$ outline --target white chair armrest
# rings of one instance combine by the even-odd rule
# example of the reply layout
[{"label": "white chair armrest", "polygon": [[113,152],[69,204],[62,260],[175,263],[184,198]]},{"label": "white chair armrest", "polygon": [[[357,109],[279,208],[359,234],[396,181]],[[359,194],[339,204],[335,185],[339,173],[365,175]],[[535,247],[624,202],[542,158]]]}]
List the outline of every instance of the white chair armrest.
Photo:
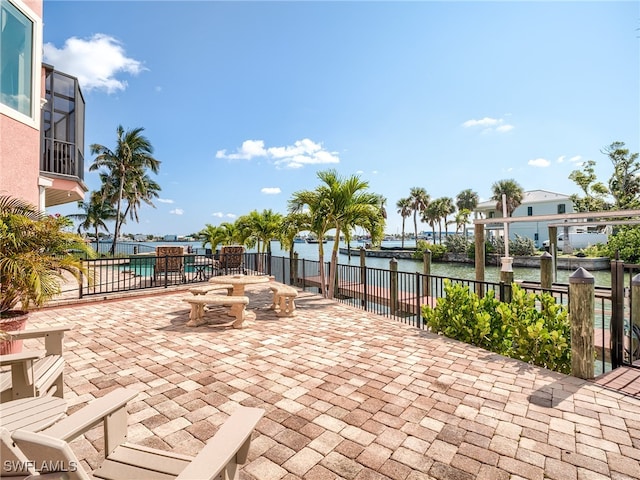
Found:
[{"label": "white chair armrest", "polygon": [[[86,432],[101,422],[109,423],[112,416],[119,411],[125,409],[127,403],[137,396],[138,392],[130,389],[120,388],[102,397],[89,402],[89,404],[41,432],[47,435],[67,441],[70,441]],[[125,435],[126,433],[126,423],[125,426]]]},{"label": "white chair armrest", "polygon": [[11,336],[11,340],[20,340],[44,337],[49,334],[64,332],[73,329],[73,325],[62,325],[60,326],[48,327],[28,329],[15,331],[6,332]]},{"label": "white chair armrest", "polygon": [[[246,461],[252,434],[258,422],[265,413],[263,409],[247,407],[239,407],[220,428],[193,460],[179,475],[175,480],[188,480],[196,478],[201,480],[214,479],[226,468],[234,470],[238,464],[243,465]],[[228,476],[234,478],[232,474]]]},{"label": "white chair armrest", "polygon": [[40,358],[44,357],[45,353],[42,351],[34,351],[30,350],[28,351],[24,351],[19,353],[0,355],[0,366],[7,366],[25,362],[29,360],[36,360]]}]

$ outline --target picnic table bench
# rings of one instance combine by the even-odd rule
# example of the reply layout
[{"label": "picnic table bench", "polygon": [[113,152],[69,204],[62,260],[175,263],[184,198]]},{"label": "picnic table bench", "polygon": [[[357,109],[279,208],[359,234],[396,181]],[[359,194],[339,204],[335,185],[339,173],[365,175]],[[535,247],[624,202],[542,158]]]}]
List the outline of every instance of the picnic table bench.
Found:
[{"label": "picnic table bench", "polygon": [[274,294],[272,304],[270,308],[277,311],[277,315],[281,317],[290,317],[295,315],[296,306],[295,303],[295,299],[298,295],[298,291],[293,287],[283,284],[275,282],[270,282],[269,287]]},{"label": "picnic table bench", "polygon": [[235,306],[233,310],[235,320],[232,325],[235,328],[244,328],[244,323],[247,314],[246,310],[246,306],[249,302],[248,296],[239,296],[219,295],[208,293],[203,295],[194,295],[191,297],[183,298],[183,300],[191,305],[190,318],[186,326],[199,326],[207,323],[204,318],[205,309],[207,305]]}]

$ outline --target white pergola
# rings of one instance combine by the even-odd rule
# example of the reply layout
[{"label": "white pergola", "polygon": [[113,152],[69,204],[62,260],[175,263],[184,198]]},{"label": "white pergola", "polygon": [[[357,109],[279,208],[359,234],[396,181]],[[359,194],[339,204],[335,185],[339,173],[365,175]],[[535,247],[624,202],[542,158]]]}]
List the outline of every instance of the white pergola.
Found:
[{"label": "white pergola", "polygon": [[515,223],[540,222],[548,222],[551,255],[554,255],[554,266],[557,253],[557,228],[584,225],[594,226],[599,225],[611,225],[640,224],[640,210],[623,210],[621,211],[579,212],[575,213],[518,217],[507,217],[480,219],[474,219],[475,249],[475,263],[476,281],[484,283],[485,277],[485,226],[490,225],[502,225],[506,226]]}]

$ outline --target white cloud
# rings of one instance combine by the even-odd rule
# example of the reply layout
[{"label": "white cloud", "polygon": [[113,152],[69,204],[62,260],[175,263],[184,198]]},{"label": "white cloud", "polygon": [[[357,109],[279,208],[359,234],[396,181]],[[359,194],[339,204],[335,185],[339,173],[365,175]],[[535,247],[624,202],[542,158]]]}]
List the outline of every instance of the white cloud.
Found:
[{"label": "white cloud", "polygon": [[482,133],[492,133],[490,132],[505,133],[510,131],[515,128],[513,125],[504,123],[506,122],[502,118],[498,119],[489,117],[485,117],[481,119],[474,119],[468,120],[462,123],[463,128],[475,128],[477,127],[482,129]]},{"label": "white cloud", "polygon": [[279,194],[281,193],[281,189],[278,187],[266,187],[261,189],[261,192],[268,195],[272,195]]},{"label": "white cloud", "polygon": [[583,158],[579,155],[578,155],[571,157],[569,160],[569,162],[574,163],[581,163],[582,159]]},{"label": "white cloud", "polygon": [[273,161],[276,166],[290,168],[300,168],[305,165],[316,164],[324,164],[339,163],[339,158],[336,152],[331,152],[324,149],[321,144],[316,143],[309,139],[297,140],[293,145],[266,148],[263,140],[245,140],[235,153],[229,153],[225,150],[220,150],[216,152],[216,158],[234,160],[241,159],[250,160],[257,157],[266,158]]},{"label": "white cloud", "polygon": [[528,161],[528,165],[536,167],[542,167],[542,168],[550,166],[550,161],[546,159],[542,158],[536,158],[538,159],[533,159]]},{"label": "white cloud", "polygon": [[215,212],[211,214],[211,216],[219,218],[236,218],[236,215],[231,213]]},{"label": "white cloud", "polygon": [[172,210],[168,213],[175,215],[179,215],[179,216],[184,214],[184,210],[179,208],[177,208]]},{"label": "white cloud", "polygon": [[170,199],[166,199],[158,198],[157,200],[159,203],[172,204],[174,203],[174,200]]},{"label": "white cloud", "polygon": [[560,155],[562,156],[558,157],[557,161],[558,163],[562,163],[564,162],[566,157],[565,155]]},{"label": "white cloud", "polygon": [[101,34],[96,34],[88,39],[80,39],[76,37],[72,37],[66,40],[63,47],[59,49],[49,42],[43,46],[45,62],[53,64],[59,70],[77,77],[82,88],[86,91],[95,89],[105,91],[110,94],[126,88],[128,82],[116,78],[117,74],[125,73],[136,75],[145,69],[140,61],[127,57],[124,49],[119,41],[109,35]]}]

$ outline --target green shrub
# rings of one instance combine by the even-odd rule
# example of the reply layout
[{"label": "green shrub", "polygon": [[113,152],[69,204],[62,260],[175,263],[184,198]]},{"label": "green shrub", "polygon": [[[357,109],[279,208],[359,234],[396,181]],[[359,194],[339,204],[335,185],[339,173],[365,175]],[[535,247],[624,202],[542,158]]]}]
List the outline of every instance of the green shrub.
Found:
[{"label": "green shrub", "polygon": [[516,256],[522,256],[533,255],[536,249],[534,242],[531,238],[525,237],[515,234],[515,239],[509,241],[510,255]]},{"label": "green shrub", "polygon": [[446,247],[448,252],[460,254],[466,254],[471,243],[468,238],[462,235],[448,235],[444,243]]},{"label": "green shrub", "polygon": [[[509,252],[510,256],[533,255],[536,250],[535,245],[532,239],[515,234],[515,239],[509,240]],[[491,253],[495,252],[496,253],[503,254],[505,250],[503,238],[498,238],[492,237],[489,242],[491,246]]]},{"label": "green shrub", "polygon": [[422,259],[425,251],[428,250],[432,252],[432,261],[442,260],[447,250],[446,245],[436,244],[431,244],[426,241],[422,240],[418,240],[416,250],[413,255],[413,258],[418,259]]},{"label": "green shrub", "polygon": [[636,263],[640,262],[640,227],[636,226],[622,226],[612,235],[609,238],[607,246],[608,255],[611,259],[616,258],[616,254],[618,254],[620,260],[630,263]]},{"label": "green shrub", "polygon": [[495,299],[495,293],[491,290],[481,299],[467,287],[445,280],[445,297],[438,298],[435,309],[425,305],[422,309],[422,316],[427,326],[431,331],[514,358],[564,373],[570,373],[571,367],[569,342],[570,336],[570,325],[566,309],[561,305],[556,304],[554,297],[545,292],[540,294],[527,293],[517,284],[512,285],[512,299],[510,303],[501,302]]}]

